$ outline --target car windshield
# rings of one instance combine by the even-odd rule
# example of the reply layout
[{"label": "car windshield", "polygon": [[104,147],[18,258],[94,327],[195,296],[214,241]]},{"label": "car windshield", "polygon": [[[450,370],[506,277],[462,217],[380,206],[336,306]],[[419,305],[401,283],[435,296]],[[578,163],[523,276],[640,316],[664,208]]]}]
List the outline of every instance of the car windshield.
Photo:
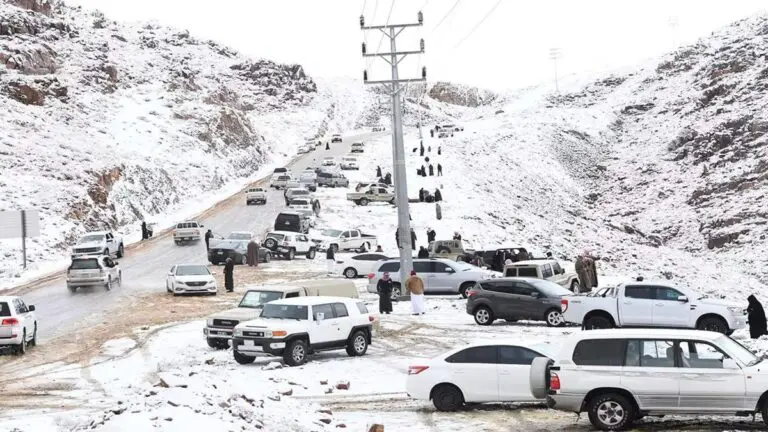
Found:
[{"label": "car windshield", "polygon": [[261,308],[266,303],[283,298],[283,292],[273,291],[248,291],[244,296],[238,306],[238,307],[249,308]]},{"label": "car windshield", "polygon": [[285,319],[308,320],[308,306],[290,305],[267,303],[263,307],[260,317],[262,318]]},{"label": "car windshield", "polygon": [[177,228],[181,229],[188,228],[197,228],[198,226],[196,222],[184,222],[186,223],[181,223],[177,224]]},{"label": "car windshield", "polygon": [[176,270],[176,276],[191,276],[210,275],[210,273],[206,266],[199,265],[179,265]]},{"label": "car windshield", "polygon": [[291,192],[292,196],[307,195],[309,195],[310,192],[306,190],[295,190]]},{"label": "car windshield", "polygon": [[291,179],[291,177],[289,176],[280,176],[279,175],[278,180],[283,181],[287,181]]},{"label": "car windshield", "polygon": [[290,205],[304,205],[308,206],[309,204],[310,203],[306,200],[300,199],[294,199],[296,200],[291,200]]},{"label": "car windshield", "polygon": [[254,189],[250,189],[249,192],[251,193],[264,192],[262,188],[252,188]]},{"label": "car windshield", "polygon": [[79,243],[80,243],[103,242],[105,237],[103,234],[95,234],[91,235],[88,235],[84,236],[80,239]]},{"label": "car windshield", "polygon": [[738,361],[748,366],[752,366],[757,364],[763,360],[758,357],[738,342],[725,335],[723,335],[715,339],[715,343]]},{"label": "car windshield", "polygon": [[342,232],[343,231],[332,229],[325,229],[327,230],[323,230],[321,234],[323,236],[334,237],[338,237]]},{"label": "car windshield", "polygon": [[96,270],[100,269],[98,262],[98,260],[94,258],[95,259],[74,260],[71,265],[69,269],[76,270]]},{"label": "car windshield", "polygon": [[223,241],[215,244],[215,249],[219,249],[244,251],[246,248],[246,242],[241,240],[233,241]]},{"label": "car windshield", "polygon": [[253,236],[249,233],[242,233],[234,232],[229,234],[227,238],[229,239],[238,240],[250,240]]},{"label": "car windshield", "polygon": [[270,238],[272,238],[278,241],[278,242],[283,240],[285,238],[285,234],[270,233],[265,237]]},{"label": "car windshield", "polygon": [[535,280],[530,280],[527,282],[535,287],[540,291],[546,295],[551,297],[564,296],[573,294],[572,292],[559,285],[556,283],[544,280],[537,279]]}]

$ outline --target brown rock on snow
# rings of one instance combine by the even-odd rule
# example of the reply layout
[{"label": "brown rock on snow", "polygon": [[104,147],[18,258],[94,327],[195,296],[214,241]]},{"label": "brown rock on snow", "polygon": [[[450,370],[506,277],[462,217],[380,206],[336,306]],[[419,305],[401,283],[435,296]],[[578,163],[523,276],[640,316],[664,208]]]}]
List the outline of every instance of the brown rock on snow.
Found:
[{"label": "brown rock on snow", "polygon": [[339,424],[338,425],[337,423],[336,428],[346,428],[347,426],[345,424],[341,423]]},{"label": "brown rock on snow", "polygon": [[293,389],[287,389],[289,390],[281,391],[280,393],[281,395],[286,396],[291,396],[293,392]]},{"label": "brown rock on snow", "polygon": [[348,390],[350,387],[350,382],[348,381],[341,381],[336,384],[336,389],[343,390]]},{"label": "brown rock on snow", "polygon": [[330,424],[332,421],[331,419],[327,418],[322,418],[318,420],[326,424]]},{"label": "brown rock on snow", "polygon": [[320,383],[322,385],[326,385],[328,384],[328,380],[321,380]]},{"label": "brown rock on snow", "polygon": [[43,14],[47,16],[52,16],[52,11],[51,2],[47,0],[10,0],[9,3],[20,8],[29,10]]},{"label": "brown rock on snow", "polygon": [[369,432],[384,432],[384,425],[378,424],[374,424],[372,425],[371,425],[368,431]]},{"label": "brown rock on snow", "polygon": [[45,99],[45,94],[37,88],[27,84],[15,82],[10,82],[7,86],[5,90],[9,97],[17,101],[26,105],[31,105],[40,106],[44,105]]}]

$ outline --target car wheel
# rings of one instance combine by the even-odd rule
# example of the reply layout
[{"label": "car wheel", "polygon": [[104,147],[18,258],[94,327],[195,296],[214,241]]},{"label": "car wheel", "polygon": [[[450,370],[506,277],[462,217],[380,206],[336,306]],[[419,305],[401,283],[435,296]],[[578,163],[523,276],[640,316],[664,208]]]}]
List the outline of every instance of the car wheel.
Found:
[{"label": "car wheel", "polygon": [[359,200],[359,205],[363,206],[367,206],[369,202],[368,199],[364,198],[363,198]]},{"label": "car wheel", "polygon": [[300,366],[306,362],[306,357],[308,353],[308,348],[305,340],[298,339],[294,340],[288,344],[283,354],[284,362],[290,366]]},{"label": "car wheel", "polygon": [[367,339],[365,333],[361,331],[356,331],[350,338],[347,342],[346,351],[349,356],[360,356],[364,355],[367,351],[368,345]]},{"label": "car wheel", "polygon": [[239,353],[237,350],[233,350],[233,354],[234,358],[237,363],[242,365],[249,364],[253,363],[255,361],[255,357]]},{"label": "car wheel", "polygon": [[37,324],[35,321],[34,327],[33,336],[29,343],[32,346],[36,346],[37,344]]},{"label": "car wheel", "polygon": [[620,430],[630,425],[635,418],[634,407],[630,401],[625,397],[619,394],[610,393],[599,394],[591,399],[587,405],[587,409],[590,422],[597,430],[608,431]]},{"label": "car wheel", "polygon": [[394,283],[391,295],[391,300],[395,301],[399,301],[400,296],[402,291],[401,286],[399,283]]},{"label": "car wheel", "polygon": [[316,254],[316,250],[313,248],[311,249],[310,249],[306,256],[307,259],[311,260],[315,259]]},{"label": "car wheel", "polygon": [[463,298],[467,298],[469,289],[471,289],[474,285],[474,283],[470,282],[465,282],[461,286],[460,285],[459,292]]},{"label": "car wheel", "polygon": [[358,274],[357,270],[355,268],[349,267],[343,271],[344,276],[348,279],[353,279],[357,278]]},{"label": "car wheel", "polygon": [[77,289],[77,287],[75,286],[69,285],[67,286],[68,288],[71,293],[75,293]]},{"label": "car wheel", "polygon": [[266,263],[270,263],[271,261],[271,255],[270,253],[266,253],[264,257],[264,262]]},{"label": "car wheel", "polygon": [[22,336],[21,342],[16,349],[16,354],[18,355],[22,355],[26,354],[27,350],[26,330],[24,330]]},{"label": "car wheel", "polygon": [[491,309],[485,306],[481,306],[476,309],[473,315],[476,323],[480,325],[487,326],[492,324],[494,320],[493,313]]},{"label": "car wheel", "polygon": [[600,329],[608,329],[613,327],[612,323],[607,317],[598,315],[599,316],[593,316],[584,321],[583,325],[583,329],[587,330]]},{"label": "car wheel", "polygon": [[207,343],[210,348],[213,348],[218,350],[223,349],[227,349],[228,345],[227,340],[223,339],[207,338]]},{"label": "car wheel", "polygon": [[580,291],[580,285],[578,280],[573,280],[570,287],[572,292],[578,294]]},{"label": "car wheel", "polygon": [[117,255],[116,253],[117,258],[122,258],[124,255],[124,245],[121,243],[118,248]]},{"label": "car wheel", "polygon": [[434,389],[431,396],[435,407],[440,411],[444,412],[457,411],[464,403],[463,393],[455,386],[448,384],[441,384]]},{"label": "car wheel", "polygon": [[716,332],[724,334],[727,334],[728,330],[728,326],[726,322],[722,318],[711,316],[701,318],[695,327],[699,330],[703,330]]},{"label": "car wheel", "polygon": [[271,238],[270,238],[266,240],[264,244],[266,248],[267,248],[274,251],[277,247],[277,242],[275,239]]},{"label": "car wheel", "polygon": [[291,248],[288,253],[287,258],[289,260],[293,260],[295,257],[295,250],[292,248]]},{"label": "car wheel", "polygon": [[247,257],[244,255],[241,256],[240,264],[242,265],[246,265],[247,263]]},{"label": "car wheel", "polygon": [[561,311],[557,309],[551,309],[546,312],[544,318],[547,326],[552,327],[560,327],[566,325]]}]

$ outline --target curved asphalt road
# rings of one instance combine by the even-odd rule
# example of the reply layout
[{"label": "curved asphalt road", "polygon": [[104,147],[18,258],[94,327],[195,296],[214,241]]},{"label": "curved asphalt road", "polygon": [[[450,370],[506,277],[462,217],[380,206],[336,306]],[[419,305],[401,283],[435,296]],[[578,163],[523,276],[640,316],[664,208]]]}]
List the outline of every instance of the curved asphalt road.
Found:
[{"label": "curved asphalt road", "polygon": [[[63,276],[47,281],[22,295],[26,303],[35,305],[38,319],[40,340],[44,341],[65,333],[78,323],[89,317],[106,313],[119,299],[149,292],[164,292],[166,274],[173,265],[184,263],[208,263],[204,242],[176,247],[171,237],[160,236],[128,249],[124,257],[119,260],[123,276],[123,285],[107,291],[103,288],[79,288],[76,293],[70,293],[66,287],[66,280]],[[277,214],[285,208],[282,191],[269,191],[267,204],[259,206],[246,206],[244,196],[240,194],[222,202],[214,209],[203,213],[197,220],[201,220],[206,229],[224,235],[232,231],[251,231],[260,236],[266,230],[271,229]],[[298,158],[289,168],[298,173],[308,166],[318,166],[324,156],[341,156],[347,153],[352,142],[383,135],[382,133],[364,133],[345,137],[343,143],[331,144],[330,150],[326,150],[324,145],[309,153]]]}]

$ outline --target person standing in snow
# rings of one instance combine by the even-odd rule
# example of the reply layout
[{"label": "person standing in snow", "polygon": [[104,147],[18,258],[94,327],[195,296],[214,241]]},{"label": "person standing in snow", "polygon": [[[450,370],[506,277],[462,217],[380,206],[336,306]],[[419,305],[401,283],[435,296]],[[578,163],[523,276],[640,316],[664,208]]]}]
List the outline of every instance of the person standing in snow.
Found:
[{"label": "person standing in snow", "polygon": [[142,221],[141,225],[142,239],[143,240],[145,240],[149,238],[148,234],[147,225],[145,221]]},{"label": "person standing in snow", "polygon": [[378,245],[376,249],[376,252],[384,252],[382,246],[380,245]]},{"label": "person standing in snow", "polygon": [[210,248],[210,241],[213,236],[213,234],[211,230],[209,228],[205,234],[204,238],[206,246],[206,250]]},{"label": "person standing in snow", "polygon": [[330,150],[329,142],[326,142],[325,150],[326,148],[326,150]]},{"label": "person standing in snow", "polygon": [[335,252],[333,247],[328,247],[326,254],[327,274],[332,275],[334,270],[335,262]]},{"label": "person standing in snow", "polygon": [[434,138],[434,129],[430,129],[430,137],[433,138]]},{"label": "person standing in snow", "polygon": [[384,183],[387,185],[392,185],[392,178],[391,173],[388,172],[384,177]]},{"label": "person standing in snow", "polygon": [[258,266],[258,254],[259,246],[257,242],[252,238],[247,245],[247,264],[250,266]]},{"label": "person standing in snow", "polygon": [[391,299],[393,288],[393,282],[391,281],[389,272],[384,272],[382,278],[378,281],[377,286],[377,292],[379,296],[379,310],[380,314],[389,314],[393,311]]},{"label": "person standing in snow", "polygon": [[424,188],[420,188],[419,193],[419,200],[420,202],[424,202],[425,198],[425,194],[426,192]]},{"label": "person standing in snow", "polygon": [[395,234],[396,244],[398,249],[400,249],[401,248],[399,236],[399,228],[397,228]]},{"label": "person standing in snow", "polygon": [[412,250],[416,250],[416,245],[417,237],[412,227],[410,231],[412,246]]},{"label": "person standing in snow", "polygon": [[377,178],[381,178],[382,176],[382,171],[380,166],[377,166],[376,171],[376,176]]},{"label": "person standing in snow", "polygon": [[431,163],[429,166],[429,176],[434,176],[434,167]]},{"label": "person standing in snow", "polygon": [[443,172],[442,165],[439,163],[438,162],[437,169],[437,176],[443,176]]},{"label": "person standing in snow", "polygon": [[424,155],[425,147],[424,149],[423,143],[423,141],[420,145],[420,156],[423,157]]},{"label": "person standing in snow", "polygon": [[443,199],[442,194],[439,188],[436,188],[434,195],[435,199],[435,202],[441,202]]},{"label": "person standing in snow", "polygon": [[426,235],[427,234],[428,243],[435,241],[436,237],[436,232],[431,228],[429,228],[428,227]]},{"label": "person standing in snow", "polygon": [[234,262],[231,257],[226,259],[225,265],[223,270],[225,282],[225,287],[227,292],[233,292],[234,290],[233,274],[234,266]]},{"label": "person standing in snow", "polygon": [[754,295],[749,295],[748,300],[749,304],[747,310],[750,335],[751,339],[758,339],[763,335],[768,334],[764,308]]},{"label": "person standing in snow", "polygon": [[418,277],[416,272],[412,270],[409,277],[406,282],[406,289],[411,298],[412,315],[424,315],[424,283],[422,279]]},{"label": "person standing in snow", "polygon": [[421,246],[418,253],[417,258],[429,258],[429,253],[427,249],[423,246]]},{"label": "person standing in snow", "polygon": [[427,151],[429,153],[431,153],[431,146],[428,146]]}]

